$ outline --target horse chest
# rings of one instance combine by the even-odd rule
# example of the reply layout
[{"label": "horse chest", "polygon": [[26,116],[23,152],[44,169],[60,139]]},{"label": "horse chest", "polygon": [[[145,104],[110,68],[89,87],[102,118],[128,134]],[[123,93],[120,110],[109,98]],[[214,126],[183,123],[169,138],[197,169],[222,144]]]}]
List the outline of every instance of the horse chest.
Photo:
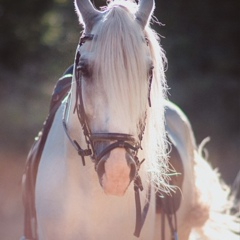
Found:
[{"label": "horse chest", "polygon": [[[123,197],[111,197],[104,194],[100,194],[91,199],[87,204],[83,203],[79,208],[79,212],[78,219],[79,225],[78,230],[82,238],[80,239],[114,239],[118,240],[127,239],[136,239],[133,235],[135,224],[135,202],[133,196],[133,192],[128,193]],[[154,225],[154,219],[155,215],[153,207],[148,213],[148,217],[144,226],[140,239],[153,239]]]},{"label": "horse chest", "polygon": [[[119,197],[109,196],[104,193],[100,185],[95,171],[90,161],[83,167],[79,158],[75,158],[71,153],[68,163],[58,159],[50,161],[43,159],[39,167],[38,180],[41,185],[37,184],[37,203],[36,201],[38,225],[42,227],[38,229],[40,238],[41,239],[41,232],[45,234],[42,239],[117,239],[136,239],[133,235],[135,224],[135,203],[133,187],[130,185],[126,193],[123,197]],[[154,213],[155,204],[151,202],[150,208],[140,239],[151,239],[154,231]],[[145,193],[141,192],[143,204],[145,200]],[[45,168],[45,161],[47,161],[48,169]],[[59,234],[59,229],[61,229],[61,237]],[[56,172],[56,165],[58,169]]]}]

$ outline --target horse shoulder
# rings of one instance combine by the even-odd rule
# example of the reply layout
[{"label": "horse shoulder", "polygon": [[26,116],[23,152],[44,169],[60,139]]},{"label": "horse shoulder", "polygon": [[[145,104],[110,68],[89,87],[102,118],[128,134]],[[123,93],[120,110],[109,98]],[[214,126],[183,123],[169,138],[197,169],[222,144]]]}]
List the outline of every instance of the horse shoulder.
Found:
[{"label": "horse shoulder", "polygon": [[179,152],[183,165],[184,176],[182,188],[182,193],[183,195],[180,208],[177,212],[177,216],[179,225],[179,235],[181,239],[185,239],[190,233],[191,228],[191,224],[186,221],[189,216],[189,210],[194,206],[195,202],[195,198],[194,181],[195,177],[194,168],[194,159],[196,148],[197,150],[195,139],[190,122],[186,116],[178,106],[168,100],[165,105],[166,129],[170,140]]},{"label": "horse shoulder", "polygon": [[[178,149],[183,158],[186,158],[188,154],[188,156],[193,159],[194,155],[194,151],[197,147],[196,148],[196,143],[192,128],[190,122],[187,117],[179,107],[173,103],[169,101],[166,101],[165,107],[166,127],[167,132],[170,139],[173,143]],[[186,152],[184,154],[184,151],[188,151]]]},{"label": "horse shoulder", "polygon": [[[53,123],[48,135],[39,165],[36,183],[35,195],[36,203],[36,210],[38,225],[38,231],[40,239],[44,238],[54,237],[56,239],[61,239],[65,232],[69,232],[65,219],[71,220],[68,213],[70,204],[68,196],[70,191],[69,187],[69,181],[67,173],[68,169],[66,161],[67,153],[65,145],[66,137],[63,129],[62,122],[63,106],[60,106],[54,118]],[[60,227],[62,231],[58,231]],[[61,232],[61,236],[57,235]]]}]

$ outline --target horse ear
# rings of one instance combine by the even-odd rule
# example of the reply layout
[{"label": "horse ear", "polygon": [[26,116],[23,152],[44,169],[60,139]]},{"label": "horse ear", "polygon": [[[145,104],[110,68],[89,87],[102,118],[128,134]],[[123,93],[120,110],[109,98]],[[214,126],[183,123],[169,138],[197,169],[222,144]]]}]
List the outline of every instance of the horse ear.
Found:
[{"label": "horse ear", "polygon": [[141,0],[139,4],[139,7],[137,12],[136,13],[136,20],[139,22],[143,29],[144,29],[148,22],[155,7],[155,3],[154,0]]},{"label": "horse ear", "polygon": [[80,19],[80,22],[84,24],[85,26],[85,30],[86,32],[90,32],[94,25],[101,17],[101,12],[99,11],[95,8],[94,7],[90,0],[76,0],[74,1],[76,10]]}]

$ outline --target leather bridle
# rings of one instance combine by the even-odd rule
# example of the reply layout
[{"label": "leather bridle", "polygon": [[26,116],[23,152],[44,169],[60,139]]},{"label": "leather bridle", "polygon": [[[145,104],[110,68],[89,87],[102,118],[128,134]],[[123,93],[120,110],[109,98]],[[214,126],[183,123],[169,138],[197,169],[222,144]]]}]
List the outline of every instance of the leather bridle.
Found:
[{"label": "leather bridle", "polygon": [[[78,152],[82,159],[85,165],[84,157],[90,155],[95,164],[96,170],[98,165],[102,157],[109,153],[116,148],[125,148],[127,152],[131,155],[135,162],[137,170],[135,179],[137,177],[137,173],[140,167],[141,163],[137,157],[138,151],[141,147],[141,142],[145,127],[145,121],[143,125],[139,123],[140,129],[139,140],[136,140],[133,136],[129,134],[117,133],[92,133],[89,127],[84,107],[83,99],[82,92],[83,94],[82,83],[82,75],[80,69],[81,68],[80,63],[80,50],[78,50],[75,61],[75,75],[77,87],[76,90],[76,98],[75,111],[81,124],[87,145],[87,149],[84,151],[76,141],[76,144],[80,150]],[[104,142],[108,145],[98,154],[94,151],[94,147],[97,142]],[[94,36],[91,34],[85,35],[80,39],[79,45],[82,46],[84,42],[88,40],[92,40]]]},{"label": "leather bridle", "polygon": [[[76,101],[74,111],[77,115],[82,128],[85,139],[87,145],[87,149],[82,149],[78,142],[72,139],[68,131],[67,125],[65,120],[68,107],[68,99],[65,103],[65,108],[62,122],[64,130],[69,140],[82,159],[83,166],[85,166],[85,157],[89,155],[95,164],[95,169],[99,168],[99,163],[102,158],[116,148],[124,148],[135,162],[135,168],[133,181],[134,183],[135,200],[136,210],[136,218],[134,236],[139,237],[147,215],[149,208],[151,193],[151,184],[149,184],[143,209],[141,206],[140,195],[139,190],[142,191],[143,187],[141,179],[138,173],[141,165],[145,159],[139,161],[138,154],[139,149],[142,149],[141,144],[145,128],[146,120],[146,112],[143,121],[139,121],[139,126],[140,132],[137,140],[131,134],[113,133],[92,133],[89,127],[84,107],[82,92],[83,92],[82,85],[82,74],[80,70],[80,51],[79,49],[76,55],[74,70],[75,68],[76,88]],[[165,212],[166,208],[163,203],[162,216],[162,240],[165,240],[165,215],[166,215],[169,223],[171,234],[171,239],[178,240],[176,212],[172,213]],[[106,147],[101,152],[97,154],[94,149],[95,143],[102,142],[106,143]],[[79,46],[81,46],[88,40],[92,40],[95,35],[89,34],[85,34],[80,40]],[[150,94],[153,75],[151,71],[149,78],[148,99],[149,107],[151,107],[151,103]]]},{"label": "leather bridle", "polygon": [[[63,126],[66,134],[71,143],[81,157],[83,165],[85,166],[85,157],[89,156],[95,164],[95,169],[97,169],[101,158],[109,153],[116,148],[124,148],[132,158],[135,164],[134,177],[133,179],[134,183],[135,198],[136,208],[136,221],[134,235],[137,237],[139,237],[143,225],[149,208],[150,199],[151,195],[151,186],[149,185],[146,199],[145,204],[142,212],[139,190],[143,191],[143,187],[141,179],[138,173],[141,165],[145,159],[140,161],[138,158],[138,153],[139,149],[142,149],[141,144],[145,128],[146,120],[146,112],[143,121],[139,121],[139,128],[140,130],[137,141],[135,137],[129,134],[117,133],[92,133],[88,123],[84,107],[83,98],[82,80],[83,80],[81,71],[80,60],[81,55],[79,48],[75,59],[75,63],[76,93],[76,101],[74,111],[77,115],[83,131],[87,148],[83,149],[77,141],[72,139],[68,131],[66,121],[65,122],[66,115],[66,111],[68,107],[68,101],[66,102],[65,111],[63,118]],[[98,155],[94,149],[95,144],[99,142],[105,142],[107,145]],[[81,47],[87,40],[92,40],[94,36],[93,34],[86,34],[80,38],[79,46]],[[152,79],[152,73],[150,73],[149,80],[148,99],[149,105],[151,108],[150,94]]]}]

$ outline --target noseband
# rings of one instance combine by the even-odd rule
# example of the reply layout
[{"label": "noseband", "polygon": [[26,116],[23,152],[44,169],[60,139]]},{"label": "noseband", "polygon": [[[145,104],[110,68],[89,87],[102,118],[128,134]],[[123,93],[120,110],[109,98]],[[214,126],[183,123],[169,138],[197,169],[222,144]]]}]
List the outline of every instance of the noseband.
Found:
[{"label": "noseband", "polygon": [[[135,196],[136,208],[136,222],[134,235],[139,237],[143,225],[148,211],[150,199],[151,192],[151,188],[149,185],[146,201],[143,212],[142,211],[140,199],[139,190],[143,191],[143,187],[140,176],[138,174],[141,164],[145,160],[139,161],[138,156],[138,150],[142,149],[141,144],[145,128],[146,120],[146,113],[143,122],[139,120],[139,128],[140,132],[137,141],[133,136],[129,134],[117,133],[92,133],[89,127],[84,107],[83,99],[82,95],[83,91],[82,86],[82,76],[80,62],[80,56],[81,58],[80,50],[78,50],[75,60],[75,75],[77,87],[76,90],[76,101],[74,111],[77,115],[82,128],[85,139],[87,145],[87,149],[82,149],[78,142],[72,139],[68,131],[66,121],[66,110],[68,107],[68,101],[66,102],[65,111],[63,119],[63,126],[66,134],[73,146],[81,157],[83,165],[85,166],[85,157],[89,155],[95,164],[95,168],[96,170],[101,159],[106,155],[110,153],[113,149],[120,148],[124,148],[134,161],[136,167],[135,171],[135,175],[133,179],[134,183]],[[80,40],[79,46],[81,46],[87,41],[93,39],[94,35],[90,34],[85,34]],[[106,147],[99,153],[96,152],[94,147],[98,142],[102,143],[102,142],[106,143]],[[152,74],[150,74],[148,94],[148,99],[149,105],[151,108],[150,94],[152,79]]]},{"label": "noseband", "polygon": [[98,142],[105,142],[107,143],[112,142],[111,144],[107,146],[104,150],[103,149],[99,155],[95,154],[95,159],[96,163],[98,163],[102,157],[103,157],[116,148],[125,148],[132,155],[136,156],[139,148],[139,145],[137,141],[132,137],[133,136],[128,134],[112,133],[96,133],[91,135],[91,139],[94,145]]}]

